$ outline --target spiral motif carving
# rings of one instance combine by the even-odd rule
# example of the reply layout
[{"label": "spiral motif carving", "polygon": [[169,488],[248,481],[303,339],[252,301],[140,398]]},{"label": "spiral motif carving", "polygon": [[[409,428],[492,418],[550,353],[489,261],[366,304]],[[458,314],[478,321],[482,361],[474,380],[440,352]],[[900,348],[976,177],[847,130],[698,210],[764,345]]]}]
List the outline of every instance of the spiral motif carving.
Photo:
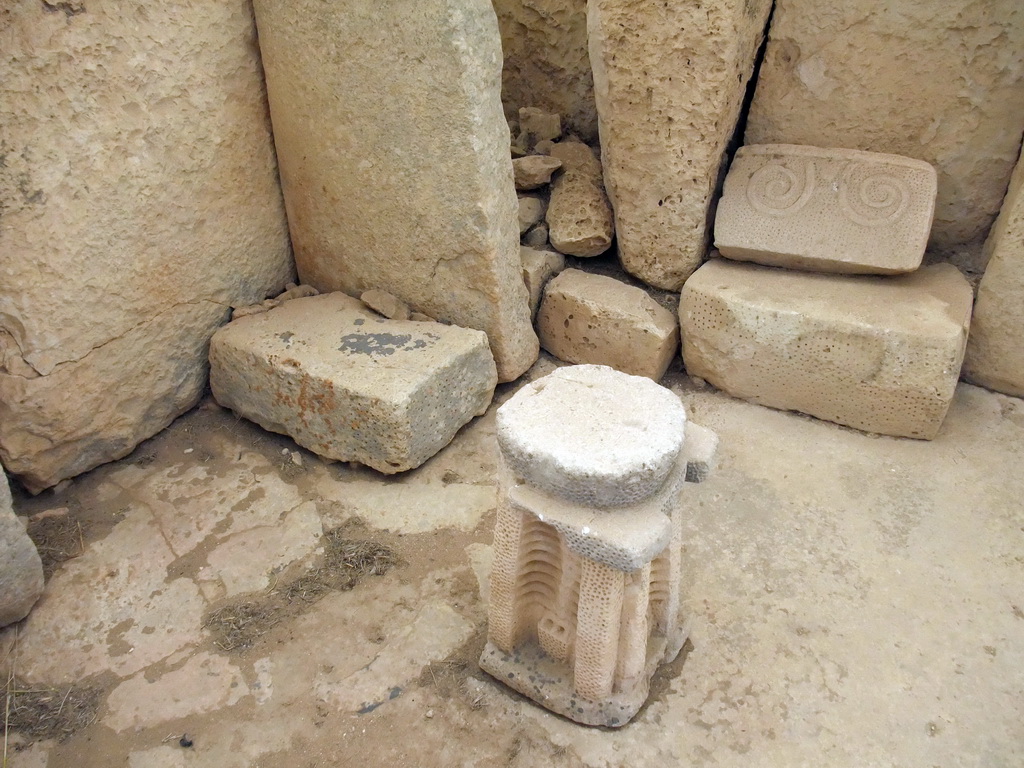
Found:
[{"label": "spiral motif carving", "polygon": [[790,160],[790,164],[798,164],[799,169],[795,170],[778,162],[770,163],[759,168],[751,175],[746,187],[746,196],[751,206],[760,213],[777,216],[793,214],[803,208],[811,197],[815,187],[815,177],[813,163],[805,160],[798,163]]},{"label": "spiral motif carving", "polygon": [[841,210],[850,220],[863,226],[873,227],[888,224],[901,218],[910,203],[911,191],[906,181],[889,173],[857,163],[850,163],[843,173],[839,189]]}]

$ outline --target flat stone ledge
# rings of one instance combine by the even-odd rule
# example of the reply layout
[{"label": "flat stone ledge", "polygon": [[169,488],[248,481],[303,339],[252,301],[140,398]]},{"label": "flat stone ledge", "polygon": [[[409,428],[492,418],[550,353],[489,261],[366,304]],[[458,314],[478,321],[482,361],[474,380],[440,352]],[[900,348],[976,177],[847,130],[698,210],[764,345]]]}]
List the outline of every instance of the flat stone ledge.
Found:
[{"label": "flat stone ledge", "polygon": [[685,409],[675,394],[644,377],[627,375],[604,365],[567,366],[525,386],[497,411],[497,438],[501,452],[513,473],[530,485],[578,504],[595,507],[612,507],[635,503],[654,494],[666,480],[683,445],[686,422]]}]

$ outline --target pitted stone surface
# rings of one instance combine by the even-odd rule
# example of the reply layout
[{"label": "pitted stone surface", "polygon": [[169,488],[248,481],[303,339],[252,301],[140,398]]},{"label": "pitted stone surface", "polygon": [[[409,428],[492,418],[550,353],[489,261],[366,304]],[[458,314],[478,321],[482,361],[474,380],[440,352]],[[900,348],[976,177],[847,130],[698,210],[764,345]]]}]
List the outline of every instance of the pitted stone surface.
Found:
[{"label": "pitted stone surface", "polygon": [[724,257],[768,265],[825,272],[890,274],[914,271],[920,266],[931,228],[936,196],[936,171],[927,162],[898,156],[850,150],[778,144],[743,146],[737,152],[727,175],[715,220],[715,245]]},{"label": "pitted stone surface", "polygon": [[597,138],[598,127],[587,41],[586,0],[493,0],[501,33],[504,62],[502,73],[502,96],[507,114],[513,116],[524,108],[539,108],[562,116],[565,127],[589,141]]},{"label": "pitted stone surface", "polygon": [[996,215],[1020,148],[1024,121],[1024,7],[1020,0],[948,0],[938,3],[921,0],[881,3],[870,0],[777,0],[743,142],[748,144],[789,143],[884,152],[921,159],[937,167],[938,194],[931,240],[932,248],[949,249],[964,243],[981,242]]},{"label": "pitted stone surface", "polygon": [[515,159],[512,162],[516,189],[525,191],[539,188],[549,183],[553,173],[561,167],[563,163],[559,159],[538,154]]},{"label": "pitted stone surface", "polygon": [[562,253],[579,257],[594,257],[604,252],[610,247],[614,231],[613,213],[604,186],[600,162],[588,146],[578,141],[568,141],[554,145],[550,151],[550,156],[562,162],[562,169],[553,182],[546,217],[551,245]]},{"label": "pitted stone surface", "polygon": [[629,374],[646,376],[656,381],[662,377],[675,354],[679,343],[678,323],[672,312],[661,306],[642,289],[607,276],[592,274],[574,269],[567,269],[548,282],[537,318],[537,327],[543,348],[566,362],[604,364]]},{"label": "pitted stone surface", "polygon": [[211,386],[217,401],[271,431],[289,434],[296,442],[327,458],[360,462],[389,475],[419,466],[450,442],[460,427],[488,408],[496,382],[496,370],[483,332],[438,324],[386,320],[367,310],[360,302],[339,292],[292,301],[277,309],[231,323],[216,334],[211,344]]},{"label": "pitted stone surface", "polygon": [[208,3],[191,0],[126,9],[108,1],[39,3],[34,0],[10,0],[0,13],[0,79],[4,89],[0,112],[0,390],[0,458],[33,492],[123,455],[196,403],[205,383],[206,349],[210,335],[225,320],[229,306],[249,305],[279,291],[294,276],[252,13],[246,2]]},{"label": "pitted stone surface", "polygon": [[41,560],[34,544],[27,534],[22,521],[14,513],[11,496],[6,476],[0,468],[0,628],[25,617],[43,592],[44,576]]},{"label": "pitted stone surface", "polygon": [[304,281],[324,291],[342,291],[354,295],[371,288],[385,289],[418,311],[445,323],[486,331],[502,382],[515,379],[535,361],[538,349],[520,271],[509,132],[500,101],[502,54],[496,15],[489,0],[401,0],[384,4],[371,0],[324,3],[317,0],[257,0],[255,6],[282,181],[297,268]]},{"label": "pitted stone surface", "polygon": [[979,287],[964,365],[964,375],[967,380],[1010,395],[1024,396],[1024,161],[1018,161],[1000,214],[992,228],[985,246],[987,267]]},{"label": "pitted stone surface", "polygon": [[677,396],[646,378],[625,374],[604,365],[567,366],[525,386],[497,411],[497,438],[502,454],[514,474],[533,487],[551,493],[578,504],[599,507],[612,507],[635,503],[655,493],[665,481],[683,444],[686,414]]},{"label": "pitted stone surface", "polygon": [[720,0],[710,3],[683,2],[656,3],[645,0],[589,0],[588,9],[589,42],[599,116],[605,184],[615,212],[618,254],[625,269],[651,286],[676,291],[704,259],[710,237],[708,215],[727,145],[731,141],[772,2],[768,0]]},{"label": "pitted stone surface", "polygon": [[927,439],[935,438],[952,399],[964,354],[972,300],[970,285],[954,266],[941,263],[907,275],[891,277],[855,277],[798,272],[716,259],[705,264],[684,286],[680,304],[684,362],[690,375],[700,377],[732,395],[775,408],[794,410],[870,432]]}]

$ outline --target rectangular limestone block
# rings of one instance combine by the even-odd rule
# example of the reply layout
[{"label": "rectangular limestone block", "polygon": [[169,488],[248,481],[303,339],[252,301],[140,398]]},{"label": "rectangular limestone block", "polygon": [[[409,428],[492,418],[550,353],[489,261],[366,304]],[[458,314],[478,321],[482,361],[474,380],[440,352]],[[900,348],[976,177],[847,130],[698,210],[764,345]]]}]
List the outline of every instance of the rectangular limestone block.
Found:
[{"label": "rectangular limestone block", "polygon": [[517,206],[509,148],[510,136],[500,100],[502,55],[496,15],[488,0],[353,0],[325,3],[318,0],[256,0],[255,6],[284,196],[298,271],[303,281],[321,290],[358,294],[375,287],[390,292],[416,311],[450,324],[486,331],[502,382],[514,379],[534,362],[539,351],[520,270]]},{"label": "rectangular limestone block", "polygon": [[663,376],[678,347],[678,325],[672,313],[657,303],[643,290],[607,276],[592,274],[575,269],[566,269],[547,283],[537,318],[537,327],[543,348],[556,357],[571,363],[607,365],[625,373],[648,377],[656,381]]},{"label": "rectangular limestone block", "polygon": [[938,189],[931,248],[950,251],[961,244],[981,243],[999,208],[1024,135],[1024,5],[1020,0],[902,0],[893,3],[874,0],[777,0],[744,136],[745,144],[792,143],[890,153],[927,161],[938,170]]},{"label": "rectangular limestone block", "polygon": [[964,376],[967,380],[998,391],[1017,396],[1024,396],[1024,161],[1018,161],[1000,214],[993,226],[985,245],[987,267],[979,287],[964,366]]},{"label": "rectangular limestone block", "polygon": [[614,210],[619,257],[626,270],[652,286],[676,291],[705,258],[710,237],[709,213],[726,149],[733,135],[772,4],[771,0],[718,0],[708,3],[686,2],[659,3],[648,0],[590,0],[588,7],[589,43],[599,121],[605,185]]},{"label": "rectangular limestone block", "polygon": [[128,8],[108,0],[62,3],[9,0],[0,12],[0,340],[0,458],[33,492],[126,454],[195,403],[205,387],[208,341],[235,306],[252,304],[280,291],[294,275],[252,9],[244,0],[210,3],[181,0]]},{"label": "rectangular limestone block", "polygon": [[936,171],[928,163],[910,158],[852,150],[779,144],[744,146],[737,151],[726,178],[715,221],[715,244],[722,256],[766,265],[827,272],[889,274],[911,272],[920,266],[930,232],[936,197]]},{"label": "rectangular limestone block", "polygon": [[487,409],[497,382],[495,365],[483,332],[439,324],[385,319],[366,309],[360,302],[339,292],[292,300],[273,310],[234,321],[215,334],[210,346],[211,387],[218,402],[269,430],[290,435],[297,443],[326,458],[363,463],[388,475],[418,467],[450,442],[459,428]]},{"label": "rectangular limestone block", "polygon": [[870,432],[926,439],[935,437],[953,396],[964,352],[972,304],[972,289],[955,267],[941,263],[907,275],[891,277],[841,276],[792,271],[715,259],[696,272],[683,289],[680,306],[684,361],[688,372],[737,397],[779,409],[794,410]]}]

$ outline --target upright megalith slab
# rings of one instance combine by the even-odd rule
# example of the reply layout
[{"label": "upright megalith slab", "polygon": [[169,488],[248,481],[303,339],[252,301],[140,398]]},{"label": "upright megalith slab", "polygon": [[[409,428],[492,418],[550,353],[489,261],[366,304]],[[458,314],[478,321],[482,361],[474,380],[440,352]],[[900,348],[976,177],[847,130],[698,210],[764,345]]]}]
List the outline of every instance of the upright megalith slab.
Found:
[{"label": "upright megalith slab", "polygon": [[207,340],[235,306],[250,304],[280,290],[293,274],[252,12],[246,3],[167,2],[129,8],[109,1],[63,4],[13,0],[0,13],[0,271],[0,460],[34,492],[107,461],[122,457],[195,403],[205,387]]},{"label": "upright megalith slab", "polygon": [[903,155],[932,163],[938,171],[938,194],[931,245],[945,250],[982,240],[999,210],[1024,132],[1024,5],[1018,0],[905,0],[883,3],[872,0],[777,0],[765,55],[758,79],[744,138],[746,144],[785,143],[848,148]]},{"label": "upright megalith slab", "polygon": [[688,373],[701,378],[732,395],[774,408],[794,410],[863,430],[890,435],[929,439],[936,435],[952,400],[963,359],[971,313],[972,293],[969,283],[952,264],[936,264],[907,275],[880,277],[818,274],[712,259],[690,278],[681,293],[680,312],[683,358]]},{"label": "upright megalith slab", "polygon": [[999,216],[993,226],[985,245],[985,253],[988,265],[980,284],[964,364],[964,376],[968,381],[1015,396],[1024,396],[1024,161],[1018,161]]},{"label": "upright megalith slab", "polygon": [[614,209],[619,255],[625,270],[654,286],[676,291],[705,258],[710,236],[709,212],[725,150],[734,132],[772,2],[768,0],[726,0],[710,3],[653,3],[646,0],[592,0],[588,5],[589,46],[594,78],[606,188]]},{"label": "upright megalith slab", "polygon": [[495,13],[488,0],[365,0],[329,3],[316,0],[256,0],[255,4],[285,199],[297,266],[302,280],[320,289],[358,295],[371,288],[386,289],[417,311],[443,321],[487,332],[502,381],[515,379],[535,361],[539,346],[531,325],[527,293],[520,276],[517,207],[509,149],[510,136],[500,103],[501,49]]},{"label": "upright megalith slab", "polygon": [[827,272],[881,274],[912,272],[921,265],[933,219],[936,191],[936,170],[924,161],[879,153],[781,144],[744,146],[738,150],[729,169],[715,219],[715,245],[724,257],[767,265]]},{"label": "upright megalith slab", "polygon": [[269,430],[290,435],[299,444],[326,458],[363,463],[388,475],[417,467],[447,445],[462,426],[488,409],[498,377],[485,334],[475,330],[409,320],[389,320],[372,312],[361,302],[340,292],[318,296],[296,299],[270,311],[234,321],[214,334],[210,347],[211,387],[218,402]]}]

